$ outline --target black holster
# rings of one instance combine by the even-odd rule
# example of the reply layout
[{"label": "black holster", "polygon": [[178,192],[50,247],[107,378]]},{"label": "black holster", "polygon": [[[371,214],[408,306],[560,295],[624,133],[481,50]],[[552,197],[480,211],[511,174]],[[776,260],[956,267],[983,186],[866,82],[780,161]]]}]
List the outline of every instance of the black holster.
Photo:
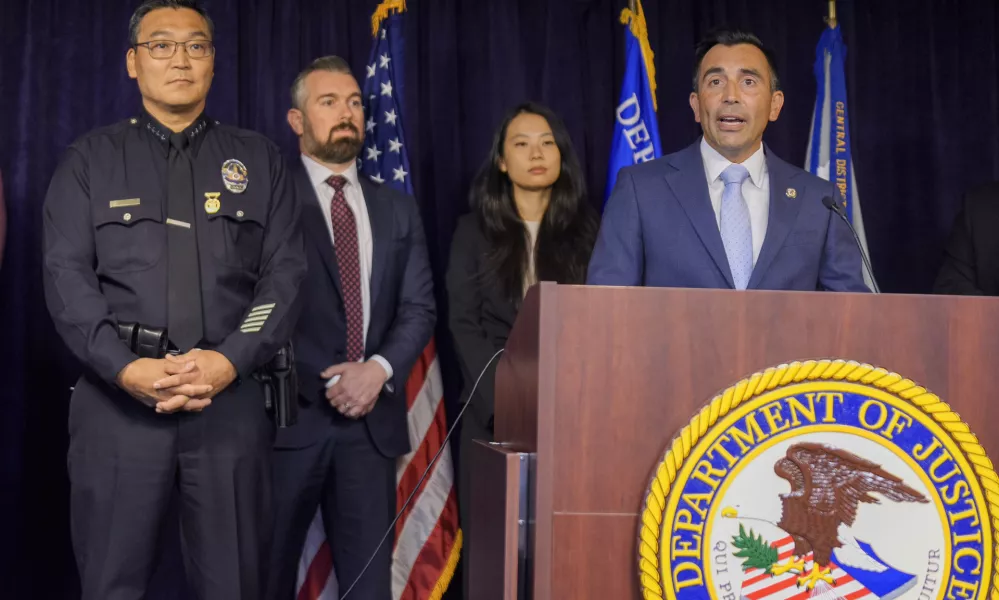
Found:
[{"label": "black holster", "polygon": [[158,359],[166,356],[168,349],[168,337],[165,329],[149,328],[136,323],[118,322],[118,337],[129,347],[131,351],[141,358],[149,358]]},{"label": "black holster", "polygon": [[265,396],[265,402],[267,410],[272,412],[275,423],[279,428],[285,428],[293,425],[297,422],[298,407],[297,400],[298,394],[294,352],[290,341],[286,346],[280,349],[273,358],[253,375],[255,379],[263,384]]}]

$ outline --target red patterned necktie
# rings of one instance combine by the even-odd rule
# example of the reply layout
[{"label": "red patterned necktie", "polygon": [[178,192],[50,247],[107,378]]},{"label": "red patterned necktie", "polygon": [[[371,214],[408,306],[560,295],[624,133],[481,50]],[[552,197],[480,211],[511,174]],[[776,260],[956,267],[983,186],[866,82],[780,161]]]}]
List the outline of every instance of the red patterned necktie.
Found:
[{"label": "red patterned necktie", "polygon": [[335,190],[331,206],[331,216],[334,235],[334,248],[340,275],[346,317],[347,333],[347,361],[354,362],[361,360],[364,354],[363,319],[363,309],[359,260],[359,246],[355,216],[347,203],[344,191],[347,180],[344,176],[333,175],[325,181]]}]

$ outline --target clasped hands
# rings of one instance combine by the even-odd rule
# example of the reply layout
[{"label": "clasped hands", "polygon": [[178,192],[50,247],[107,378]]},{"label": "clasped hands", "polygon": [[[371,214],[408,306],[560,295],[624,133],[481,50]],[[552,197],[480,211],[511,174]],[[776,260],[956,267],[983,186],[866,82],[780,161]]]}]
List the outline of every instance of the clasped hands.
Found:
[{"label": "clasped hands", "polygon": [[213,398],[235,380],[236,370],[227,358],[219,352],[194,348],[184,355],[169,355],[162,359],[140,358],[128,364],[119,374],[117,379],[119,386],[140,401],[163,415],[180,411],[199,412],[211,404]]},{"label": "clasped hands", "polygon": [[325,395],[331,406],[344,416],[351,419],[359,419],[371,412],[388,377],[388,373],[378,361],[341,363],[325,369],[320,375],[324,380],[339,376],[338,380],[326,389]]}]

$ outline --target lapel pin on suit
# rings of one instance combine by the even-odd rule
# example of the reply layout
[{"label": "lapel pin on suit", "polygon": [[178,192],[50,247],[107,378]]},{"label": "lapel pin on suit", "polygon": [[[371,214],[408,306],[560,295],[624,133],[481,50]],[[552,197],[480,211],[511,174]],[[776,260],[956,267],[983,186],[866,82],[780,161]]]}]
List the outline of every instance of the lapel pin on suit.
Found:
[{"label": "lapel pin on suit", "polygon": [[796,189],[792,188],[788,188],[786,191],[786,197],[793,199],[796,198],[797,194]]}]

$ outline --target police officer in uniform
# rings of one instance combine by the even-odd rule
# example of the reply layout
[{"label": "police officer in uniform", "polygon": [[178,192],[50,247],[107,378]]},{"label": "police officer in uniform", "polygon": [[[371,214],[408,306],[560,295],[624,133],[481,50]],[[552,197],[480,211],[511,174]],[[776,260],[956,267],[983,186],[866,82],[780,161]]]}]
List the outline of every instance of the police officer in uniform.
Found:
[{"label": "police officer in uniform", "polygon": [[141,116],[86,134],[68,149],[53,178],[44,205],[46,300],[59,333],[85,368],[72,396],[69,417],[72,538],[85,600],[143,599],[153,569],[161,530],[171,501],[176,497],[186,575],[198,598],[252,600],[260,596],[270,537],[270,450],[275,434],[260,385],[253,376],[289,341],[297,314],[296,294],[306,266],[297,206],[277,147],[260,135],[213,122],[203,112],[214,68],[213,25],[195,0],[149,0],[136,10],[130,24],[131,43],[126,58],[129,76],[138,82],[144,109]]}]

